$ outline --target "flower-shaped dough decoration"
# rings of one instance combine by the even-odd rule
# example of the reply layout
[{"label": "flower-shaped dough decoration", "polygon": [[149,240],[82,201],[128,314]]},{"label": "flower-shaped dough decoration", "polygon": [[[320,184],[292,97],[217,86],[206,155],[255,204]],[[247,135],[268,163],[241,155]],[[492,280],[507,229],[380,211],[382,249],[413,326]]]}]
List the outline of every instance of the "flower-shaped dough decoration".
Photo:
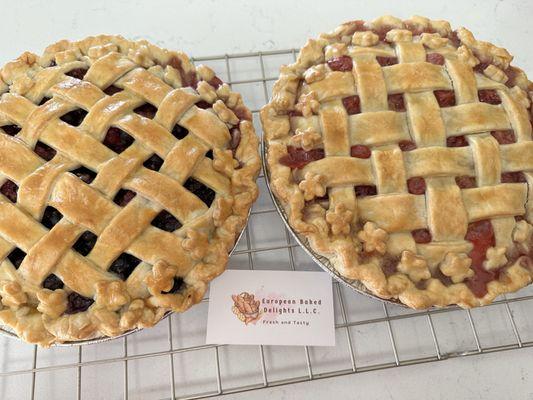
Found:
[{"label": "flower-shaped dough decoration", "polygon": [[325,179],[324,175],[315,174],[311,172],[307,172],[304,179],[299,183],[299,187],[302,191],[304,195],[304,199],[308,201],[316,197],[321,197],[326,194]]},{"label": "flower-shaped dough decoration", "polygon": [[474,275],[474,271],[470,268],[472,261],[466,254],[462,253],[448,253],[440,265],[440,269],[442,273],[446,276],[450,277],[453,283],[458,283],[463,281],[468,278],[470,278]]},{"label": "flower-shaped dough decoration", "polygon": [[352,37],[352,42],[354,45],[366,47],[370,47],[376,45],[379,41],[379,36],[376,34],[370,31],[365,31],[361,32],[355,32]]},{"label": "flower-shaped dough decoration", "polygon": [[327,70],[325,64],[320,64],[309,68],[306,72],[305,70],[304,77],[305,81],[309,84],[318,81],[323,80],[326,75]]},{"label": "flower-shaped dough decoration", "polygon": [[322,137],[314,128],[310,127],[304,130],[298,129],[295,131],[295,135],[291,136],[290,140],[291,144],[297,147],[300,147],[307,151],[317,147],[318,145],[322,144]]},{"label": "flower-shaped dough decoration", "polygon": [[37,306],[37,310],[53,318],[59,317],[67,308],[67,293],[62,289],[51,290],[47,289],[43,289],[36,293],[39,301],[39,305]]},{"label": "flower-shaped dough decoration", "polygon": [[239,165],[238,161],[233,158],[232,150],[213,149],[213,168],[217,171],[223,174],[228,177],[232,177],[231,176],[234,170]]},{"label": "flower-shaped dough decoration", "polygon": [[152,267],[152,274],[147,276],[145,279],[148,289],[151,294],[155,296],[161,294],[161,292],[166,292],[170,291],[174,283],[174,279],[176,275],[177,271],[177,267],[169,264],[163,261],[159,261]]},{"label": "flower-shaped dough decoration", "polygon": [[484,261],[483,265],[485,269],[490,270],[498,268],[506,264],[508,260],[506,256],[506,247],[491,247],[487,249],[486,256],[486,261]]},{"label": "flower-shaped dough decoration", "polygon": [[28,299],[20,284],[14,281],[0,281],[0,290],[1,300],[4,305],[11,307],[18,307],[26,303]]},{"label": "flower-shaped dough decoration", "polygon": [[297,104],[295,106],[296,111],[298,111],[305,117],[309,117],[318,112],[320,105],[318,98],[317,93],[313,91],[306,94],[302,94],[299,99]]},{"label": "flower-shaped dough decoration", "polygon": [[200,260],[207,254],[209,245],[208,236],[204,233],[198,231],[192,230],[187,230],[187,238],[182,241],[182,246],[186,251],[190,252],[191,256],[196,260]]},{"label": "flower-shaped dough decoration", "polygon": [[369,221],[363,226],[363,230],[359,231],[357,236],[363,243],[363,248],[365,252],[369,253],[375,251],[383,255],[386,251],[386,246],[388,235],[386,231],[378,227],[375,223]]},{"label": "flower-shaped dough decoration", "polygon": [[399,271],[409,276],[410,279],[414,282],[418,282],[422,280],[431,278],[431,274],[428,268],[428,265],[425,259],[408,250],[402,251],[402,253],[400,262],[397,267]]},{"label": "flower-shaped dough decoration", "polygon": [[96,295],[95,299],[97,303],[103,305],[110,310],[117,310],[122,306],[130,302],[130,297],[127,291],[126,283],[123,281],[113,280],[115,281],[107,281],[103,280],[105,281],[100,281],[95,284]]},{"label": "flower-shaped dough decoration", "polygon": [[350,232],[350,224],[353,218],[353,211],[347,210],[344,204],[340,203],[335,206],[334,210],[328,210],[326,213],[326,221],[330,224],[331,232],[335,235],[348,235]]}]

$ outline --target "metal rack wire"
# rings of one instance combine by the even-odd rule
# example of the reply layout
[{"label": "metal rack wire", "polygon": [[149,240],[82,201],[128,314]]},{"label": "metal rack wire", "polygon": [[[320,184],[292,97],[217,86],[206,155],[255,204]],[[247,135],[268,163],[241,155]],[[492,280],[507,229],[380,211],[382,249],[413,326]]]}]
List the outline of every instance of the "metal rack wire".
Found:
[{"label": "metal rack wire", "polygon": [[[169,316],[156,327],[113,341],[101,344],[44,350],[5,338],[0,339],[0,399],[72,398],[83,399],[103,398],[141,399],[197,399],[313,380],[466,356],[533,346],[533,316],[528,311],[533,303],[533,290],[529,288],[495,301],[492,305],[470,311],[453,308],[414,311],[366,298],[335,282],[333,286],[335,304],[337,345],[333,348],[205,345],[205,325],[208,297],[185,314]],[[251,213],[249,224],[233,254],[229,268],[312,270],[318,269],[293,239],[280,220],[267,192],[263,173],[259,179],[261,194]],[[259,107],[267,101],[280,64],[292,62],[298,50],[287,50],[216,56],[197,58],[193,61],[208,64],[226,81],[241,93],[252,110],[257,131],[261,133],[257,115]],[[147,361],[151,367],[142,366]]]}]

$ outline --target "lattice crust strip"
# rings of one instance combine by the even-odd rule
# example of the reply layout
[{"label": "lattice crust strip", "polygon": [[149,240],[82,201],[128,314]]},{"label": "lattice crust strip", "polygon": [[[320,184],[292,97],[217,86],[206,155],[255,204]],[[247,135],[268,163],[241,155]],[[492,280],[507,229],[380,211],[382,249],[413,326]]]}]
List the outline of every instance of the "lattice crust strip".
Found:
[{"label": "lattice crust strip", "polygon": [[281,67],[280,79],[275,83],[271,102],[260,111],[268,149],[268,163],[272,189],[283,204],[292,227],[307,237],[315,251],[328,257],[343,276],[361,281],[374,293],[384,298],[397,298],[414,309],[453,304],[470,307],[489,303],[500,294],[516,290],[531,282],[533,270],[531,257],[533,222],[531,194],[533,182],[533,149],[531,115],[531,98],[533,86],[522,70],[510,65],[512,58],[506,50],[476,39],[463,27],[453,32],[446,21],[431,21],[420,16],[404,21],[392,17],[382,17],[372,22],[351,21],[306,43],[295,64]]},{"label": "lattice crust strip", "polygon": [[84,339],[104,335],[115,336],[133,328],[154,325],[168,310],[183,311],[203,298],[209,281],[224,270],[229,252],[245,223],[250,206],[257,196],[256,178],[260,167],[256,137],[249,112],[241,98],[204,66],[195,67],[183,53],[167,51],[144,41],[132,42],[117,36],[97,36],[74,42],[63,41],[49,47],[41,57],[27,53],[0,69],[0,296],[2,304],[0,322],[9,326],[24,340],[46,346],[56,342]]}]

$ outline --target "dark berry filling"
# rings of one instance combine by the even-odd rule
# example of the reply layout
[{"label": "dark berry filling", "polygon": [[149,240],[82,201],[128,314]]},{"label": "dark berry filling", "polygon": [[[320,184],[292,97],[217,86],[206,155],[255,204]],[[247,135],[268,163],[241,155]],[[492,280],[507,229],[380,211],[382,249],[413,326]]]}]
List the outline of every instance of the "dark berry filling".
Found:
[{"label": "dark berry filling", "polygon": [[58,277],[54,274],[49,274],[45,279],[42,284],[42,287],[46,289],[53,290],[62,289],[64,286],[64,284],[59,277]]},{"label": "dark berry filling", "polygon": [[397,266],[401,260],[397,257],[392,256],[388,255],[385,255],[381,263],[381,266],[382,270],[386,277],[388,277],[396,273],[397,271]]},{"label": "dark berry filling", "polygon": [[183,186],[198,197],[209,207],[210,207],[215,197],[216,193],[211,189],[202,183],[198,181],[191,177],[183,184]]},{"label": "dark berry filling", "polygon": [[287,112],[287,115],[290,117],[302,117],[303,115],[300,111],[296,110],[291,110]]},{"label": "dark berry filling", "polygon": [[501,104],[501,99],[496,90],[486,89],[484,90],[479,90],[478,93],[479,101],[482,102],[490,104],[495,105]]},{"label": "dark berry filling", "polygon": [[151,157],[146,160],[143,164],[143,166],[147,168],[155,171],[159,171],[163,163],[163,159],[160,158],[157,154],[153,154]]},{"label": "dark berry filling", "polygon": [[520,74],[518,69],[514,67],[510,66],[504,71],[508,79],[505,83],[505,85],[511,88],[517,84],[516,80],[517,78]]},{"label": "dark berry filling", "polygon": [[218,89],[223,83],[223,81],[219,78],[216,76],[207,82],[216,89]]},{"label": "dark berry filling", "polygon": [[186,137],[188,134],[189,133],[187,129],[177,124],[176,124],[171,132],[173,136],[180,140]]},{"label": "dark berry filling", "polygon": [[359,96],[356,95],[352,96],[346,97],[342,99],[343,104],[348,114],[348,115],[352,115],[356,114],[361,113],[361,109],[360,100]]},{"label": "dark berry filling", "polygon": [[157,108],[152,105],[152,104],[147,103],[135,109],[134,108],[134,112],[144,117],[149,119],[153,119],[155,116],[157,112]]},{"label": "dark berry filling", "polygon": [[235,150],[236,150],[240,143],[241,139],[241,133],[239,129],[238,128],[234,128],[230,130],[231,139],[230,142],[230,149]]},{"label": "dark berry filling", "polygon": [[464,147],[469,145],[467,140],[465,136],[463,135],[461,136],[454,136],[448,137],[446,141],[447,147]]},{"label": "dark berry filling", "polygon": [[347,32],[348,35],[352,35],[356,32],[360,32],[369,30],[365,25],[365,21],[361,20],[353,20],[342,25],[346,25],[350,26]]},{"label": "dark berry filling", "polygon": [[166,292],[164,291],[161,293],[166,294],[173,294],[177,292],[184,286],[184,282],[183,278],[179,277],[174,277],[173,284],[172,288],[168,291]]},{"label": "dark berry filling", "polygon": [[167,211],[163,210],[151,221],[151,225],[168,232],[173,232],[181,227],[182,225],[174,216]]},{"label": "dark berry filling", "polygon": [[133,271],[137,265],[141,263],[141,260],[137,258],[132,255],[126,253],[122,253],[111,265],[108,270],[118,275],[121,279],[125,281],[130,275]]},{"label": "dark berry filling", "polygon": [[78,239],[73,246],[74,250],[84,256],[88,255],[95,245],[97,240],[97,236],[89,231],[85,231]]},{"label": "dark berry filling", "polygon": [[407,140],[403,140],[398,143],[398,144],[401,150],[404,151],[411,151],[416,149],[417,147],[415,143],[411,141]]},{"label": "dark berry filling", "polygon": [[377,194],[377,189],[375,185],[358,185],[354,187],[355,193],[357,197],[361,197],[372,196]]},{"label": "dark berry filling", "polygon": [[504,183],[523,183],[527,182],[526,179],[525,175],[521,172],[507,172],[501,174],[501,182]]},{"label": "dark berry filling", "polygon": [[239,120],[240,121],[245,120],[252,121],[252,116],[250,112],[244,107],[236,107],[232,109],[232,110]]},{"label": "dark berry filling", "polygon": [[213,160],[213,152],[212,150],[208,150],[210,151],[206,152],[205,157],[210,159]]},{"label": "dark berry filling", "polygon": [[14,136],[19,133],[21,129],[19,126],[15,125],[5,125],[1,127],[6,134],[10,136]]},{"label": "dark berry filling", "polygon": [[68,295],[67,301],[68,300],[67,308],[64,313],[68,315],[77,313],[85,311],[94,303],[93,299],[85,297],[77,293],[73,292]]},{"label": "dark berry filling", "polygon": [[386,36],[389,31],[393,29],[393,27],[391,26],[383,26],[378,29],[374,29],[373,32],[378,35],[380,41],[386,41]]},{"label": "dark berry filling", "polygon": [[112,85],[108,87],[104,90],[104,93],[110,96],[111,96],[124,90],[120,88],[113,85]]},{"label": "dark berry filling", "polygon": [[426,191],[426,186],[424,178],[420,177],[412,177],[407,180],[407,185],[409,193],[417,195],[421,195],[425,193]]},{"label": "dark berry filling", "polygon": [[50,161],[56,154],[56,150],[55,150],[47,145],[39,141],[35,144],[34,152],[42,158],[47,161]]},{"label": "dark berry filling", "polygon": [[423,27],[415,26],[414,24],[410,23],[405,23],[407,29],[411,31],[413,35],[420,35],[423,33],[435,33],[435,32],[432,28],[428,27]]},{"label": "dark berry filling", "polygon": [[457,176],[459,177],[455,177],[455,181],[459,188],[464,189],[473,188],[477,187],[476,178],[472,176]]},{"label": "dark berry filling", "polygon": [[298,169],[302,168],[306,165],[313,161],[321,159],[325,157],[324,149],[314,149],[307,151],[302,148],[295,147],[291,146],[287,146],[287,150],[288,154],[283,156],[279,160],[280,164],[287,166],[293,169]]},{"label": "dark berry filling", "polygon": [[116,195],[113,200],[116,204],[122,207],[126,206],[136,195],[136,192],[131,191],[126,189],[120,189]]},{"label": "dark berry filling", "polygon": [[445,59],[441,54],[435,53],[429,53],[431,54],[427,54],[426,59],[427,62],[437,65],[444,65],[445,61]]},{"label": "dark berry filling", "polygon": [[82,80],[86,74],[88,70],[83,68],[76,68],[64,74],[66,75],[77,79]]},{"label": "dark berry filling", "polygon": [[351,157],[366,159],[370,158],[371,154],[371,152],[370,148],[364,145],[355,145],[351,147],[350,152]]},{"label": "dark berry filling", "polygon": [[188,87],[196,88],[198,83],[196,74],[194,71],[186,72],[183,68],[181,60],[177,57],[172,57],[168,63],[171,66],[176,69],[180,73],[182,84],[185,87],[190,86]]},{"label": "dark berry filling", "polygon": [[341,72],[351,71],[353,67],[353,62],[352,58],[346,55],[341,56],[337,57],[331,59],[327,61],[328,66],[334,71],[343,71]]},{"label": "dark berry filling", "polygon": [[134,138],[127,133],[116,127],[110,127],[104,139],[103,144],[112,150],[117,153],[121,153],[134,143]]},{"label": "dark berry filling", "polygon": [[10,252],[7,257],[11,262],[14,266],[16,270],[19,268],[26,255],[26,253],[20,249],[16,248]]},{"label": "dark berry filling", "polygon": [[406,111],[404,100],[404,98],[402,94],[395,94],[391,95],[388,95],[388,105],[390,110],[398,112],[402,112]]},{"label": "dark berry filling", "polygon": [[435,89],[434,94],[440,107],[446,107],[455,106],[456,104],[455,94],[453,90],[436,90]]},{"label": "dark berry filling", "polygon": [[207,109],[212,108],[212,104],[206,101],[202,100],[198,102],[195,105],[199,108],[203,109]]},{"label": "dark berry filling", "polygon": [[50,100],[52,98],[47,97],[43,97],[39,103],[39,107],[40,106],[44,104]]},{"label": "dark berry filling", "polygon": [[377,56],[376,59],[380,66],[390,66],[396,64],[398,64],[398,60],[397,57],[391,57]]},{"label": "dark berry filling", "polygon": [[459,38],[458,37],[457,31],[452,31],[449,35],[448,37],[450,40],[453,46],[457,48],[458,47],[461,45],[461,42]]},{"label": "dark berry filling", "polygon": [[479,73],[483,73],[483,71],[491,64],[489,63],[479,63],[473,68],[474,70],[475,71]]},{"label": "dark berry filling", "polygon": [[431,234],[428,229],[416,229],[418,230],[413,230],[411,233],[413,238],[416,243],[422,244],[431,242],[432,238]]},{"label": "dark berry filling", "polygon": [[439,267],[434,270],[432,274],[434,279],[435,278],[438,279],[443,285],[447,287],[452,285],[453,283],[452,279],[449,277],[443,274]]},{"label": "dark berry filling", "polygon": [[497,131],[491,131],[491,135],[498,141],[498,143],[502,145],[507,144],[511,144],[516,142],[516,138],[513,130],[499,130]]},{"label": "dark berry filling", "polygon": [[93,171],[83,166],[74,170],[70,171],[72,173],[82,180],[84,182],[88,184],[90,184],[95,178],[97,174]]},{"label": "dark berry filling", "polygon": [[83,121],[86,115],[87,115],[87,111],[86,111],[82,109],[76,109],[62,116],[60,119],[68,124],[76,127],[80,125]]},{"label": "dark berry filling", "polygon": [[499,274],[498,271],[488,271],[483,267],[483,263],[486,258],[486,253],[489,248],[495,246],[495,238],[492,223],[488,220],[482,220],[469,224],[465,239],[469,241],[473,244],[473,248],[469,255],[472,260],[472,265],[475,275],[466,282],[471,291],[478,297],[483,297],[487,292],[487,283],[497,278]]},{"label": "dark berry filling", "polygon": [[46,228],[51,229],[63,218],[63,216],[58,210],[53,207],[49,206],[47,206],[44,211],[43,216],[41,220],[41,224],[45,226]]},{"label": "dark berry filling", "polygon": [[12,181],[8,180],[4,182],[4,183],[0,188],[0,193],[1,193],[8,198],[11,202],[16,203],[17,201],[18,185],[17,185]]}]

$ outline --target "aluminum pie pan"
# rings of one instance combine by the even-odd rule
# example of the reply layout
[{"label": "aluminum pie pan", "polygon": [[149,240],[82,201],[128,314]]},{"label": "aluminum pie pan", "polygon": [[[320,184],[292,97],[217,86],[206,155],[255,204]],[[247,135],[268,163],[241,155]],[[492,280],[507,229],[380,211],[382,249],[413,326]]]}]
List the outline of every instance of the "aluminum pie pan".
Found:
[{"label": "aluminum pie pan", "polygon": [[[108,342],[109,341],[122,338],[145,329],[146,328],[135,328],[116,336],[101,336],[93,338],[76,341],[67,341],[60,343],[53,343],[50,347],[68,347],[86,345]],[[24,343],[27,343],[18,336],[12,329],[7,326],[0,324],[0,335],[18,340]],[[243,223],[243,228],[236,239],[233,247],[229,253],[229,256],[231,256],[243,235],[249,220],[251,213],[251,206],[244,224]],[[158,324],[174,312],[168,310],[156,324]]]},{"label": "aluminum pie pan", "polygon": [[319,267],[331,275],[334,279],[348,287],[354,291],[365,296],[378,300],[382,302],[405,308],[410,308],[396,299],[384,299],[372,293],[361,281],[349,279],[341,275],[332,264],[329,259],[313,250],[307,238],[294,230],[289,223],[287,214],[271,188],[270,183],[270,175],[267,163],[267,145],[265,141],[263,132],[261,143],[262,161],[266,184],[273,203],[276,209],[288,230],[299,245]]}]

